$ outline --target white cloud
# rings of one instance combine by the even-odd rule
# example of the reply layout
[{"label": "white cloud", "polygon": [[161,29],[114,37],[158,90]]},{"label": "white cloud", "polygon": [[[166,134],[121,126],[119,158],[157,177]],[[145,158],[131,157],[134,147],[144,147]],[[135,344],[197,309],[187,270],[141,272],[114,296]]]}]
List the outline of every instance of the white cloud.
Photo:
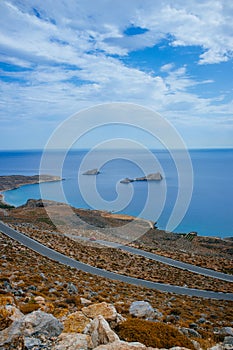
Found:
[{"label": "white cloud", "polygon": [[[130,51],[154,46],[163,38],[171,36],[171,45],[176,46],[198,45],[205,51],[200,57],[200,63],[216,63],[227,60],[232,56],[233,40],[232,16],[233,10],[232,1],[210,0],[203,2],[192,0],[188,1],[183,0],[175,1],[168,0],[161,2],[136,0],[132,1],[121,1],[114,3],[100,0],[94,4],[90,0],[69,1],[69,5],[57,0],[55,7],[53,1],[45,1],[39,0],[31,2],[11,1],[2,1],[0,11],[2,19],[0,42],[7,47],[24,52],[36,57],[58,62],[65,62],[79,65],[80,55],[84,52],[94,50],[102,50],[106,53],[124,55]],[[127,36],[122,33],[131,25],[142,27],[149,30],[143,34],[137,35],[137,41],[134,36]]]},{"label": "white cloud", "polygon": [[[33,118],[48,123],[56,123],[84,107],[103,102],[122,101],[139,103],[159,111],[172,120],[179,120],[182,124],[192,120],[201,123],[213,115],[219,121],[224,113],[227,122],[230,118],[232,107],[232,102],[217,103],[216,97],[206,98],[199,96],[195,89],[200,84],[211,84],[212,80],[197,79],[189,75],[185,66],[179,68],[172,62],[156,68],[157,74],[130,67],[120,59],[126,57],[129,52],[154,46],[166,37],[172,47],[196,45],[202,49],[199,59],[199,64],[208,64],[224,62],[232,58],[233,30],[232,26],[233,6],[231,1],[209,0],[202,2],[194,0],[166,0],[162,2],[151,0],[120,0],[116,3],[108,1],[72,0],[68,2],[35,0],[30,1],[12,0],[1,0],[0,5],[0,18],[1,22],[0,37],[1,60],[25,68],[21,71],[4,73],[5,79],[0,88],[2,108],[0,114],[2,122],[7,122],[6,116],[23,121]],[[143,34],[128,36],[123,33],[131,26],[148,29]]]}]

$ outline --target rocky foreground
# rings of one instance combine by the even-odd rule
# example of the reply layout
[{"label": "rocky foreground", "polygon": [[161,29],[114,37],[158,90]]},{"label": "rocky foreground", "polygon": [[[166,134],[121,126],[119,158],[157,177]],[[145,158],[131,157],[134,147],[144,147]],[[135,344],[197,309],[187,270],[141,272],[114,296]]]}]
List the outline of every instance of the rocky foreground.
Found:
[{"label": "rocky foreground", "polygon": [[[233,302],[186,297],[129,285],[95,276],[61,265],[37,254],[0,233],[0,349],[59,349],[96,350],[165,349],[196,349],[229,350],[233,348]],[[212,280],[172,268],[110,248],[100,247],[90,240],[87,245],[75,240],[76,235],[85,234],[90,238],[98,233],[86,230],[85,223],[101,227],[110,228],[124,224],[124,218],[104,213],[74,209],[76,215],[83,219],[83,224],[66,236],[59,231],[46,215],[46,211],[40,201],[31,200],[23,207],[0,210],[0,219],[35,239],[72,257],[96,266],[127,274],[155,280],[163,282],[226,291],[230,291],[231,286],[222,281]],[[132,245],[161,254],[177,258],[228,273],[232,271],[232,242],[212,238],[196,237],[190,242],[179,236],[152,229]],[[47,203],[58,209],[64,212],[62,204]],[[65,221],[62,225],[66,228]]]}]

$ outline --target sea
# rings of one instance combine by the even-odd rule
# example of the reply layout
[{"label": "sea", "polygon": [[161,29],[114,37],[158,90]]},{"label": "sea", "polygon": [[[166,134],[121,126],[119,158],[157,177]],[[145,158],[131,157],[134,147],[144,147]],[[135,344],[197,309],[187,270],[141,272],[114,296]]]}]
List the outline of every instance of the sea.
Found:
[{"label": "sea", "polygon": [[[33,175],[41,173],[46,173],[52,175],[59,175],[64,179],[60,182],[54,182],[23,186],[4,193],[5,202],[15,206],[24,205],[29,198],[39,199],[40,198],[64,202],[78,208],[106,210],[110,212],[121,213],[145,218],[157,223],[158,228],[166,229],[176,208],[176,216],[171,227],[173,232],[186,233],[196,231],[198,235],[220,237],[218,238],[233,237],[233,149],[212,149],[190,150],[184,156],[181,150],[175,156],[166,150],[139,151],[135,150],[99,150],[93,153],[88,150],[77,150],[73,149],[68,152],[60,151],[47,151],[45,156],[42,150],[6,151],[0,151],[0,175]],[[119,182],[126,177],[134,179],[158,171],[163,175],[162,181],[137,181],[127,184]],[[97,167],[100,172],[98,175],[83,175],[83,170],[89,170]]]}]

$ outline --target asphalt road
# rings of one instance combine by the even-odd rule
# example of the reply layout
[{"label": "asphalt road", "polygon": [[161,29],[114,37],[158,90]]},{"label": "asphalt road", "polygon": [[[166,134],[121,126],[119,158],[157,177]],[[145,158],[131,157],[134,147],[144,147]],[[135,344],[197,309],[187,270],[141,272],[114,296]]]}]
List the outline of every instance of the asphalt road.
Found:
[{"label": "asphalt road", "polygon": [[[94,242],[98,243],[105,246],[110,247],[121,249],[121,250],[129,252],[135,255],[144,256],[142,257],[148,258],[155,261],[163,263],[170,266],[185,270],[202,275],[213,278],[218,279],[229,282],[233,282],[233,275],[231,275],[215,271],[210,269],[204,268],[194,265],[176,260],[152,253],[144,251],[144,250],[134,248],[130,246],[120,245],[119,243],[111,242],[103,240],[95,240]],[[78,236],[74,236],[77,238],[81,240],[89,241],[89,239],[85,237]]]},{"label": "asphalt road", "polygon": [[0,222],[0,231],[4,234],[36,252],[52,260],[88,273],[113,280],[119,281],[138,286],[147,287],[145,288],[160,290],[158,291],[173,293],[181,295],[193,296],[207,298],[212,299],[225,300],[229,300],[233,301],[233,293],[225,293],[208,291],[177,286],[170,285],[161,283],[157,283],[122,275],[102,269],[97,268],[81,262],[75,260],[53,250],[47,247],[32,239]]}]

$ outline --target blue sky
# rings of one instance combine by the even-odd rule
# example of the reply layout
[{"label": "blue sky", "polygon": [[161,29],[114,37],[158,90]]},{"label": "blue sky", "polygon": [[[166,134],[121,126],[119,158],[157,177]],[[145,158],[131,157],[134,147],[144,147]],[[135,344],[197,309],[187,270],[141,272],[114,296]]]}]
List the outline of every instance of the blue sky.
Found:
[{"label": "blue sky", "polygon": [[[158,112],[172,124],[182,136],[187,146],[191,148],[214,147],[233,147],[233,73],[232,69],[233,51],[233,2],[229,0],[166,0],[162,1],[148,0],[71,0],[67,1],[59,0],[0,0],[0,116],[1,128],[0,149],[22,149],[43,148],[54,129],[71,115],[83,109],[100,103],[119,102],[126,102],[138,104]],[[108,130],[109,137],[114,136],[114,130]]]}]

